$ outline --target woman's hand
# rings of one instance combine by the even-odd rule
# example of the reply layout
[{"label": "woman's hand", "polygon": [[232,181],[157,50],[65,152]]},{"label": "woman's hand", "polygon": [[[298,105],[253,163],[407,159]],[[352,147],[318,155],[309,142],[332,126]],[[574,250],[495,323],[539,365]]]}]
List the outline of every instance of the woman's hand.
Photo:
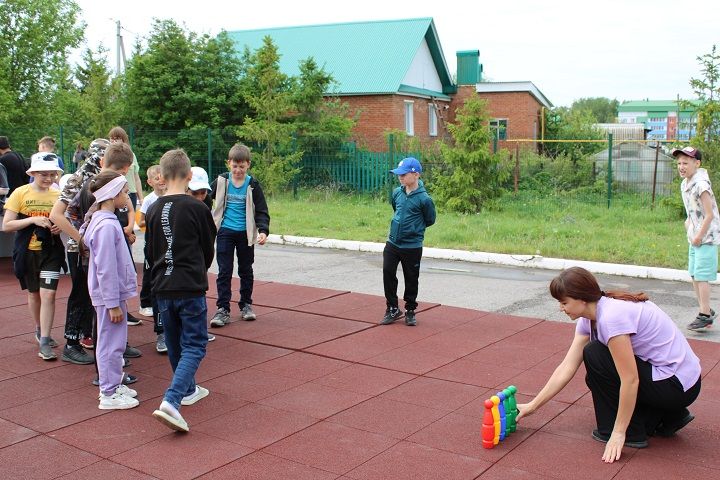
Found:
[{"label": "woman's hand", "polygon": [[124,317],[122,309],[119,307],[113,307],[115,308],[110,308],[108,311],[110,315],[110,321],[113,323],[118,323],[122,321]]},{"label": "woman's hand", "polygon": [[516,422],[523,418],[523,417],[528,416],[534,413],[536,409],[533,407],[531,403],[526,403],[528,404],[517,404],[518,414],[516,418],[515,419]]},{"label": "woman's hand", "polygon": [[602,460],[607,463],[612,463],[615,461],[620,459],[623,446],[625,442],[625,434],[613,431],[606,445]]}]

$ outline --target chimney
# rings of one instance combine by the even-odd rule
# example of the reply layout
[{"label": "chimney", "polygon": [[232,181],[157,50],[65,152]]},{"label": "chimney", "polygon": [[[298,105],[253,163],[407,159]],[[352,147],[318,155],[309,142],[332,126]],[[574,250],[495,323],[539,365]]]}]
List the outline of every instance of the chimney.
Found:
[{"label": "chimney", "polygon": [[457,85],[473,85],[482,81],[482,76],[483,66],[479,62],[479,50],[457,51]]}]

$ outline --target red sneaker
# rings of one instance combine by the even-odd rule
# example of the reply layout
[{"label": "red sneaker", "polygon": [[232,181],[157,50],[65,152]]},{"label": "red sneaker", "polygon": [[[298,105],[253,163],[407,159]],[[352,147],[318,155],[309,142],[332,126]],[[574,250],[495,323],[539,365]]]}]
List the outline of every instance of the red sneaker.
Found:
[{"label": "red sneaker", "polygon": [[91,337],[85,337],[79,341],[80,344],[83,348],[88,349],[94,349],[94,345],[93,340]]}]

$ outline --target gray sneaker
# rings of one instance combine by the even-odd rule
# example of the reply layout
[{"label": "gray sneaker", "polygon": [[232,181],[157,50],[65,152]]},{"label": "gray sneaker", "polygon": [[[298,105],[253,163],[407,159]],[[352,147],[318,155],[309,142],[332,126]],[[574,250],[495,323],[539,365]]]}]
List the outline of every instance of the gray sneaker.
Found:
[{"label": "gray sneaker", "polygon": [[163,333],[157,335],[156,346],[156,351],[159,353],[165,353],[167,352],[167,348],[165,340],[165,334]]},{"label": "gray sneaker", "polygon": [[230,313],[227,309],[223,308],[219,308],[215,314],[212,318],[210,322],[210,327],[222,327],[229,323],[230,317]]},{"label": "gray sneaker", "polygon": [[38,355],[42,359],[47,361],[51,360],[55,360],[57,359],[57,355],[53,352],[52,347],[48,344],[43,344],[45,345],[40,345],[40,349]]},{"label": "gray sneaker", "polygon": [[241,313],[243,320],[248,321],[252,321],[256,319],[256,315],[252,309],[250,304],[246,304],[246,305],[242,307],[242,311]]}]

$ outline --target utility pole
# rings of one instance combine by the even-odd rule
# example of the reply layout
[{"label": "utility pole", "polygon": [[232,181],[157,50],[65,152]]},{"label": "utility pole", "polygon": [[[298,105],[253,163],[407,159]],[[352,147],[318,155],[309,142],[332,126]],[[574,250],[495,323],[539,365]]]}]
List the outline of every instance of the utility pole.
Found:
[{"label": "utility pole", "polygon": [[[124,68],[126,63],[126,59],[124,45],[121,30],[122,29],[120,20],[116,20],[116,48],[117,52],[116,59],[116,76],[119,76],[122,72],[122,68]],[[122,60],[122,66],[120,65]]]}]

